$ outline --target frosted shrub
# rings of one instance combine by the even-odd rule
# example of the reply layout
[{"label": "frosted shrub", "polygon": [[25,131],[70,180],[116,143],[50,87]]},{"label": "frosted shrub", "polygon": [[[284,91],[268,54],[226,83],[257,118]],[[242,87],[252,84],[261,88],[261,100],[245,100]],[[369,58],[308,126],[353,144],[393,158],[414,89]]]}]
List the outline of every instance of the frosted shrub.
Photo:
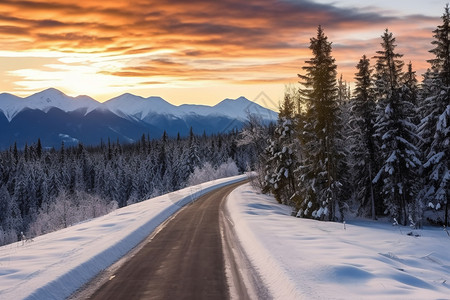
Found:
[{"label": "frosted shrub", "polygon": [[37,236],[64,228],[85,220],[90,219],[104,215],[117,208],[117,202],[113,201],[108,203],[97,196],[88,194],[84,192],[79,192],[74,197],[70,197],[66,193],[62,193],[57,197],[55,201],[48,205],[44,205],[40,210],[36,219],[30,226],[28,236]]},{"label": "frosted shrub", "polygon": [[228,177],[238,175],[239,173],[238,168],[233,160],[229,159],[226,163],[221,164],[218,168],[215,173],[216,178],[214,179]]},{"label": "frosted shrub", "polygon": [[201,168],[196,167],[193,172],[189,177],[187,185],[190,186],[199,184],[216,179],[227,177],[234,176],[239,174],[238,168],[233,160],[229,159],[226,163],[221,164],[219,167],[215,168],[208,162],[204,164]]}]

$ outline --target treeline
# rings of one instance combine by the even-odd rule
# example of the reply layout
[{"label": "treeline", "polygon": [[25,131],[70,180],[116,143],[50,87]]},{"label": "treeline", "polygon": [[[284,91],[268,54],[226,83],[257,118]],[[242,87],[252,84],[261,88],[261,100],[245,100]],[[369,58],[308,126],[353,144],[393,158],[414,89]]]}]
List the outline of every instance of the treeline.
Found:
[{"label": "treeline", "polygon": [[371,61],[365,54],[356,65],[354,93],[349,93],[347,85],[341,79],[337,81],[337,66],[332,55],[332,46],[320,25],[316,36],[311,39],[312,58],[306,61],[299,76],[301,88],[287,92],[281,105],[278,123],[262,158],[261,184],[263,191],[273,193],[278,201],[293,206],[297,216],[325,220],[343,220],[346,213],[354,213],[360,216],[376,218],[382,216],[390,217],[395,224],[418,226],[427,219],[431,223],[450,225],[448,219],[450,136],[450,16],[447,4],[441,23],[433,32],[434,39],[430,48],[434,58],[428,61],[431,66],[423,76],[423,82],[419,84],[411,62],[405,68],[401,53],[396,52],[396,41],[392,33],[386,30],[381,37],[381,47]]},{"label": "treeline", "polygon": [[60,149],[43,150],[40,141],[19,151],[14,145],[10,150],[0,152],[0,245],[17,241],[22,232],[28,237],[66,227],[77,222],[104,214],[117,207],[121,207],[185,187],[190,177],[192,181],[198,180],[199,169],[206,166],[210,175],[215,170],[222,175],[232,172],[242,172],[251,168],[255,163],[255,153],[252,145],[238,145],[239,133],[235,131],[230,133],[210,136],[195,136],[192,130],[188,138],[170,138],[165,134],[159,139],[150,139],[144,135],[140,141],[136,143],[123,145],[118,142],[107,141],[98,146],[90,147],[80,144],[76,147],[67,148],[62,145]]}]

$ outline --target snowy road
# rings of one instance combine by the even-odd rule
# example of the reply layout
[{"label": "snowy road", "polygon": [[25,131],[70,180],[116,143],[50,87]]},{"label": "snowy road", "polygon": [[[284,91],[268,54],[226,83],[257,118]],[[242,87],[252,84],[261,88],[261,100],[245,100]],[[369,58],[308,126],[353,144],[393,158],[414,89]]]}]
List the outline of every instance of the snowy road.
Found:
[{"label": "snowy road", "polygon": [[[225,269],[222,246],[222,237],[220,225],[220,208],[229,193],[243,183],[238,183],[221,188],[205,195],[195,202],[182,210],[137,253],[120,267],[115,273],[109,276],[109,280],[92,295],[90,299],[141,299],[145,298],[158,299],[229,299],[230,295]],[[240,286],[234,289],[235,296],[241,299],[248,298],[245,287]],[[231,268],[231,277],[236,277],[236,268]],[[233,280],[239,282],[242,280]]]}]

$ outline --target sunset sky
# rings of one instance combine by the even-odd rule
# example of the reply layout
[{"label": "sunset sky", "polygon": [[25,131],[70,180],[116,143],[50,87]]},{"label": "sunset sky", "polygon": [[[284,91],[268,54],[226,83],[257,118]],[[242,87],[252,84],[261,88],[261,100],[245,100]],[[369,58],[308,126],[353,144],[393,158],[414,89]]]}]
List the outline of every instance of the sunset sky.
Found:
[{"label": "sunset sky", "polygon": [[380,47],[381,36],[387,27],[397,39],[398,52],[403,53],[405,63],[411,61],[419,76],[427,67],[426,59],[430,58],[432,31],[439,25],[447,0],[379,0],[375,1],[347,0],[342,1],[326,0],[307,1],[303,0],[240,0],[202,1],[116,0],[102,1],[80,0],[1,0],[0,5],[0,92],[8,92],[20,96],[26,96],[53,86],[72,96],[86,94],[100,101],[128,92],[144,96],[160,96],[174,104],[190,103],[214,105],[224,98],[235,98],[242,95],[272,108],[282,99],[286,84],[297,84],[297,76],[304,61],[311,56],[308,46],[310,38],[316,34],[317,27],[320,23],[329,39],[333,44],[333,53],[339,70],[347,81],[352,81],[356,63],[364,53],[371,58]]}]

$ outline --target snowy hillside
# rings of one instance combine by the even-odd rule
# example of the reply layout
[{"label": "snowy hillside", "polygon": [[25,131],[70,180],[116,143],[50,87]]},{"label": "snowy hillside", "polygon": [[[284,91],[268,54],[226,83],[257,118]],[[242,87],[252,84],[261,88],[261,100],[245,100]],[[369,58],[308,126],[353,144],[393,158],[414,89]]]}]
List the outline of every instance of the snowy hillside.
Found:
[{"label": "snowy hillside", "polygon": [[248,183],[233,191],[228,200],[227,207],[240,242],[275,299],[450,299],[450,236],[440,228],[427,227],[421,230],[413,230],[384,223],[368,221],[350,221],[346,224],[295,218],[290,216],[291,208],[277,203],[272,197],[255,193]]}]

